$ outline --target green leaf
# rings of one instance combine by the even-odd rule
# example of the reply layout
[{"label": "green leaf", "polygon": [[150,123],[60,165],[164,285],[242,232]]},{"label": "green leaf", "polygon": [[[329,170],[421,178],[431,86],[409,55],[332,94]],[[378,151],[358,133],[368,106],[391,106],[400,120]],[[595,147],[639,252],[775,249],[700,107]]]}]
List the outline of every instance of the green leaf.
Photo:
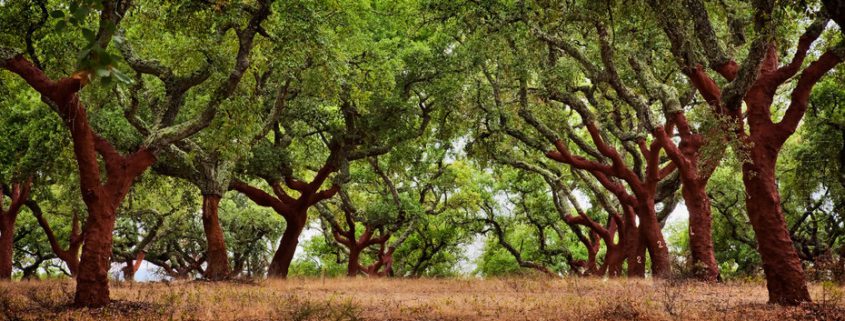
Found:
[{"label": "green leaf", "polygon": [[65,15],[63,11],[59,10],[55,10],[50,13],[50,16],[54,18],[63,18]]},{"label": "green leaf", "polygon": [[110,21],[105,21],[103,26],[105,30],[109,32],[113,32],[116,31],[116,27],[115,24]]},{"label": "green leaf", "polygon": [[113,80],[114,77],[100,77],[101,81],[104,85],[108,86],[112,84]]},{"label": "green leaf", "polygon": [[81,61],[87,57],[91,51],[92,48],[89,46],[80,51],[77,56],[77,59]]},{"label": "green leaf", "polygon": [[123,83],[126,84],[132,84],[133,80],[128,76],[119,70],[115,68],[112,68],[111,71],[112,76],[118,80],[118,81]]},{"label": "green leaf", "polygon": [[111,75],[111,71],[109,69],[105,68],[97,68],[95,72],[98,77],[108,77]]},{"label": "green leaf", "polygon": [[83,21],[88,15],[90,11],[90,9],[86,7],[78,7],[77,9],[72,12],[73,17],[80,21]]},{"label": "green leaf", "polygon": [[90,42],[96,41],[95,40],[96,35],[95,35],[94,31],[86,28],[83,28],[82,31],[84,37]]},{"label": "green leaf", "polygon": [[115,61],[115,60],[112,54],[110,54],[104,50],[101,50],[97,52],[98,60],[98,64],[102,66],[107,66],[112,65]]},{"label": "green leaf", "polygon": [[64,31],[67,26],[67,22],[65,20],[61,20],[57,22],[55,28],[58,31]]}]

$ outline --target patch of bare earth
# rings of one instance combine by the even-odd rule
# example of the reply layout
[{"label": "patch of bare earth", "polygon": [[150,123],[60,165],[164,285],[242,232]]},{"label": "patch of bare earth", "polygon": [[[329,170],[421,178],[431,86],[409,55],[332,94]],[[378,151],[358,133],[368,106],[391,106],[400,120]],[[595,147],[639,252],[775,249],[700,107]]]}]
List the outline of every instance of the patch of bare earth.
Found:
[{"label": "patch of bare earth", "polygon": [[230,282],[112,283],[113,304],[101,309],[74,309],[70,307],[74,285],[72,281],[16,282],[0,283],[0,320],[323,320],[744,320],[845,320],[845,304],[842,287],[815,285],[811,287],[816,303],[798,307],[782,307],[766,304],[767,296],[765,285],[759,282],[734,282],[712,285],[689,282],[671,282],[644,280],[611,280],[576,278],[558,279],[532,278],[497,279],[293,279],[284,281]]}]

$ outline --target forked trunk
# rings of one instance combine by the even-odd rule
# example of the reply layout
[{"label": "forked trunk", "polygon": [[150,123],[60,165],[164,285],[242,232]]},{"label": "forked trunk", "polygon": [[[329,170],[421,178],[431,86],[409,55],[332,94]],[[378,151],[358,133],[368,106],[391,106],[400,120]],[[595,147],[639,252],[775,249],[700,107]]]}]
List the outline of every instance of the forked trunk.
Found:
[{"label": "forked trunk", "polygon": [[689,182],[684,179],[682,192],[689,214],[689,234],[692,270],[694,275],[701,280],[706,281],[717,281],[719,278],[719,270],[714,251],[712,235],[712,226],[711,207],[710,200],[706,194],[705,187],[697,182]]},{"label": "forked trunk", "polygon": [[73,278],[78,275],[79,271],[80,260],[79,255],[79,248],[82,246],[76,246],[70,251],[67,252],[70,254],[60,258],[65,264],[68,268],[69,272]]},{"label": "forked trunk", "polygon": [[204,274],[205,278],[215,281],[226,279],[230,273],[228,258],[223,231],[220,225],[218,212],[221,196],[217,195],[208,194],[203,196],[203,209],[202,218],[204,230],[207,242],[207,267]]},{"label": "forked trunk", "polygon": [[599,268],[597,264],[597,255],[600,248],[601,242],[594,233],[591,237],[592,242],[590,246],[587,247],[588,253],[588,257],[587,261],[585,265],[585,275],[599,275]]},{"label": "forked trunk", "polygon": [[[88,210],[88,217],[84,226],[82,252],[78,268],[76,293],[73,306],[82,307],[102,307],[109,303],[108,273],[111,265],[113,234],[116,218],[116,210],[129,190],[135,179],[155,162],[155,156],[148,150],[141,150],[131,155],[128,159],[113,155],[107,156],[106,167],[111,169],[105,186],[100,186],[100,178],[97,171],[80,170],[80,178],[82,194]],[[77,151],[77,160],[80,168],[97,166],[97,158],[85,152],[91,146],[85,146],[93,143],[93,139],[79,139],[74,136],[74,147]]]},{"label": "forked trunk", "polygon": [[279,246],[268,268],[268,277],[275,278],[286,278],[298,244],[298,240],[304,228],[305,222],[305,216],[303,213],[301,220],[289,220],[280,242]]},{"label": "forked trunk", "polygon": [[799,258],[789,234],[781,206],[781,202],[775,178],[775,167],[777,156],[777,151],[772,152],[764,146],[755,146],[751,150],[752,162],[746,162],[743,166],[743,179],[747,196],[746,201],[747,210],[751,224],[754,230],[766,277],[770,303],[786,305],[795,305],[811,300],[806,284],[804,272]]},{"label": "forked trunk", "polygon": [[[10,280],[12,272],[13,247],[15,227],[18,214],[23,204],[29,197],[32,180],[31,178],[24,183],[14,184],[11,190],[6,190],[0,185],[0,280]],[[9,205],[8,210],[4,210],[4,198],[7,194],[11,199],[11,204]]]},{"label": "forked trunk", "polygon": [[[714,282],[719,280],[719,269],[715,256],[712,235],[712,217],[710,200],[706,192],[706,186],[710,178],[724,156],[727,147],[722,131],[719,127],[713,127],[704,135],[691,133],[686,117],[680,111],[674,114],[674,119],[681,133],[681,143],[676,146],[662,127],[654,132],[654,136],[664,147],[669,157],[678,168],[682,185],[682,195],[689,214],[689,226],[688,231],[691,256],[691,267],[694,276],[701,281]],[[704,137],[711,137],[713,145],[719,145],[708,149],[708,156],[699,163],[702,148],[705,144]]]},{"label": "forked trunk", "polygon": [[625,205],[623,209],[625,225],[621,233],[620,241],[624,258],[627,262],[627,273],[628,277],[645,277],[645,247],[641,239],[639,229],[636,224],[636,216],[632,207]]}]

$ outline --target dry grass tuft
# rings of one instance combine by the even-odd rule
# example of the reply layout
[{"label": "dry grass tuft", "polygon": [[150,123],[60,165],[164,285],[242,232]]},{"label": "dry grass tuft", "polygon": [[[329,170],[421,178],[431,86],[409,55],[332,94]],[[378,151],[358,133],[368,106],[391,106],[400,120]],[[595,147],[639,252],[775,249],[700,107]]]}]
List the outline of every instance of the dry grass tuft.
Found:
[{"label": "dry grass tuft", "polygon": [[319,320],[347,321],[368,320],[744,320],[845,320],[845,303],[840,285],[818,284],[811,287],[816,303],[798,307],[781,307],[766,304],[767,296],[765,286],[762,282],[732,282],[712,285],[693,282],[572,278],[557,280],[543,278],[475,279],[293,279],[284,281],[228,282],[113,283],[112,292],[113,304],[101,309],[70,309],[74,285],[72,281],[53,281],[0,283],[0,320],[187,320],[290,321]]}]

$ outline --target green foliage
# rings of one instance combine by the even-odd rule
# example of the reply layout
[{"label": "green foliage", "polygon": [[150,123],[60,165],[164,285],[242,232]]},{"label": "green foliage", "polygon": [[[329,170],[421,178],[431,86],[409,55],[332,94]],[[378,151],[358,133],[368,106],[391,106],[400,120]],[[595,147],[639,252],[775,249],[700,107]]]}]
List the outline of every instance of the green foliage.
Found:
[{"label": "green foliage", "polygon": [[477,268],[475,272],[486,277],[498,277],[518,275],[521,273],[525,273],[527,271],[520,267],[512,255],[502,248],[496,243],[492,243],[488,242],[483,253],[478,259]]},{"label": "green foliage", "polygon": [[295,259],[291,266],[289,273],[292,276],[306,276],[335,277],[345,275],[346,271],[345,259],[345,255],[340,248],[332,243],[327,242],[325,237],[317,236],[310,239],[304,244],[305,254],[301,257]]},{"label": "green foliage", "polygon": [[[589,231],[562,219],[573,210],[561,204],[560,185],[570,189],[585,216],[607,227],[619,199],[603,204],[602,194],[590,188],[598,183],[548,159],[549,139],[524,120],[527,111],[570,148],[590,158],[578,142],[592,142],[581,115],[570,104],[552,100],[553,92],[567,93],[588,104],[612,147],[620,151],[622,162],[644,176],[634,137],[646,137],[641,113],[624,103],[625,96],[583,66],[584,62],[549,46],[542,33],[564,39],[588,61],[605,70],[595,21],[609,26],[609,43],[620,81],[631,86],[633,94],[650,97],[652,88],[637,85],[643,75],[630,61],[641,61],[665,87],[684,96],[691,88],[676,59],[667,58],[672,44],[665,36],[660,19],[683,12],[679,3],[652,10],[644,3],[573,1],[356,1],[274,1],[271,16],[260,25],[244,76],[230,97],[222,100],[210,125],[179,144],[157,151],[158,167],[138,180],[118,213],[114,249],[115,257],[131,252],[154,230],[156,236],[144,247],[150,261],[162,267],[186,269],[171,276],[197,277],[206,247],[200,215],[201,196],[210,186],[225,197],[220,205],[220,219],[232,265],[244,276],[262,276],[286,224],[276,212],[257,205],[239,193],[225,193],[232,178],[252,183],[297,178],[306,181],[327,163],[336,170],[331,183],[340,184],[357,210],[350,227],[360,235],[368,225],[392,232],[387,244],[408,236],[396,249],[394,271],[397,276],[450,276],[468,272],[490,277],[527,273],[501,243],[512,244],[523,261],[535,262],[556,273],[572,273],[571,261],[586,261],[590,254],[577,234]],[[14,48],[54,79],[87,73],[90,81],[78,95],[96,132],[123,152],[135,151],[150,138],[134,121],[158,131],[168,105],[179,108],[172,122],[178,124],[198,119],[214,101],[236,62],[239,38],[257,1],[134,1],[118,25],[100,19],[105,1],[0,1],[0,46]],[[804,122],[782,150],[776,172],[786,218],[798,250],[809,267],[820,257],[845,257],[845,128],[845,76],[840,66],[816,86]],[[0,184],[34,178],[33,200],[41,205],[62,247],[67,245],[74,211],[86,219],[67,126],[21,78],[5,71],[0,74]],[[749,159],[734,136],[728,138],[735,151],[725,154],[723,123],[693,91],[684,112],[691,125],[710,143],[701,150],[701,161],[722,160],[707,188],[713,204],[713,244],[725,278],[759,275],[761,263],[745,208],[740,166]],[[705,2],[721,46],[738,59],[748,55],[747,40],[770,31],[777,43],[794,43],[819,3],[788,2],[773,12],[774,30],[757,30],[752,25],[753,8],[743,1]],[[326,218],[347,224],[338,197],[323,202],[329,217],[312,209],[309,225],[323,233],[304,241],[289,274],[299,276],[336,276],[344,274],[348,253],[332,239]],[[21,270],[37,263],[50,275],[60,273],[42,230],[26,208],[18,218],[14,265]],[[177,78],[208,69],[208,79],[189,89],[179,101],[160,78],[135,72],[117,47],[129,43],[138,57],[165,68]],[[688,258],[689,237],[683,223],[666,227],[674,256]],[[691,60],[705,64],[705,45],[693,35],[694,21],[682,18],[678,28],[689,40]],[[838,42],[842,34],[827,30],[807,59],[817,59],[816,49]],[[661,122],[665,121],[663,103],[653,99],[641,102]],[[369,162],[375,161],[396,188],[397,199]],[[771,112],[777,119],[784,114],[786,99],[777,98]],[[361,264],[376,262],[376,246],[364,251]],[[471,259],[466,248],[480,244],[480,257]],[[163,165],[175,165],[182,172],[163,174]],[[490,220],[501,225],[503,240],[498,239]],[[791,57],[792,47],[782,47],[780,57]],[[597,252],[599,266],[607,249],[604,244]],[[284,101],[275,120],[274,108],[279,101]],[[474,263],[478,269],[465,272],[465,265]]]},{"label": "green foliage", "polygon": [[225,238],[228,251],[232,253],[232,259],[236,268],[241,267],[244,271],[237,271],[247,276],[256,276],[264,274],[272,256],[276,241],[284,230],[284,222],[279,215],[266,208],[259,207],[241,195],[230,192],[220,205],[220,219]]},{"label": "green foliage", "polygon": [[66,132],[61,129],[63,125],[56,115],[43,107],[37,95],[26,89],[26,84],[8,74],[2,74],[0,79],[4,84],[3,89],[5,93],[0,95],[0,126],[4,133],[3,138],[0,142],[0,181],[5,182],[20,181],[39,172],[48,173],[58,169],[66,169],[61,167],[61,161],[67,159],[66,147],[69,142]]}]

